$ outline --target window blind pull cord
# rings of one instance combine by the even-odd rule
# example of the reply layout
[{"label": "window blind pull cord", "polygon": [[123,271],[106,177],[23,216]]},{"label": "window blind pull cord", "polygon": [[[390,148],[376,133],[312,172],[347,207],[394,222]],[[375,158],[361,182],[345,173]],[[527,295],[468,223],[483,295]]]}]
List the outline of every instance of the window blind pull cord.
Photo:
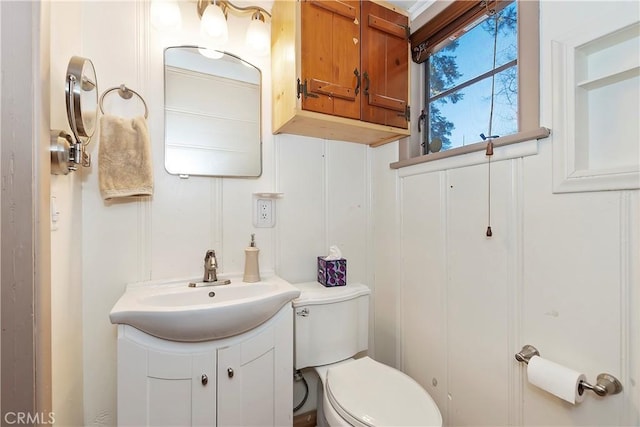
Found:
[{"label": "window blind pull cord", "polygon": [[487,143],[486,154],[488,157],[488,225],[486,231],[486,237],[492,237],[491,220],[491,157],[493,154],[493,143],[490,138]]},{"label": "window blind pull cord", "polygon": [[[492,135],[492,124],[494,108],[495,88],[495,72],[492,76],[492,84],[490,110],[489,123],[488,130],[489,136],[485,137],[484,133],[480,135],[483,140],[488,140],[485,154],[488,158],[488,197],[487,201],[488,205],[488,225],[486,231],[486,237],[492,237],[491,218],[491,158],[493,155],[493,151],[494,145],[492,141],[498,135]],[[488,9],[488,1],[485,5],[488,14],[494,18],[494,34],[493,57],[493,70],[496,66],[497,56],[498,16],[493,9]]]},{"label": "window blind pull cord", "polygon": [[488,197],[487,201],[488,205],[488,225],[486,231],[486,237],[492,237],[491,218],[491,157],[493,156],[494,144],[492,139],[498,137],[498,135],[494,135],[486,136],[482,133],[479,135],[482,139],[487,141],[486,151],[485,154],[488,158]]}]

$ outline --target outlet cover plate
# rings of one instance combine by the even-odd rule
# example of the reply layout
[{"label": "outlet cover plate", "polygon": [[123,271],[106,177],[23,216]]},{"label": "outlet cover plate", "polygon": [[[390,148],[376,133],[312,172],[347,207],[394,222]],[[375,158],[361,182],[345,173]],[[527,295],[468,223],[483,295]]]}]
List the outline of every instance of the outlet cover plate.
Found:
[{"label": "outlet cover plate", "polygon": [[258,228],[270,228],[275,226],[275,200],[270,198],[255,197],[254,210],[254,226]]}]

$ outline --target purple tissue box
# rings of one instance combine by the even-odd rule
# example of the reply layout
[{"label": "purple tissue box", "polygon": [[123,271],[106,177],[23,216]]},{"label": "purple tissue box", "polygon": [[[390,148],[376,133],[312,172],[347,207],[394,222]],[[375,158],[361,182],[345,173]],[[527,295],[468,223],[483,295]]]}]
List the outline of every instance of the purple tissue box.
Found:
[{"label": "purple tissue box", "polygon": [[318,272],[317,277],[318,282],[327,287],[344,286],[346,285],[346,259],[330,260],[328,261],[319,256],[317,259],[317,268]]}]

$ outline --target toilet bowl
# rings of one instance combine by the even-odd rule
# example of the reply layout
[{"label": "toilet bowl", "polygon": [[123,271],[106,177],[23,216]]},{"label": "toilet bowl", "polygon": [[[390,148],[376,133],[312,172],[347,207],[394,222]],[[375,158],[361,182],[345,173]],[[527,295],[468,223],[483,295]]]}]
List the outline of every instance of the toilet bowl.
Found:
[{"label": "toilet bowl", "polygon": [[302,293],[293,303],[295,315],[295,369],[313,367],[320,379],[318,386],[318,426],[435,426],[442,426],[442,418],[437,406],[429,394],[414,380],[402,372],[367,357],[353,358],[356,354],[367,351],[369,289],[361,284],[351,284],[342,287],[326,288],[315,281],[296,285]]},{"label": "toilet bowl", "polygon": [[442,426],[442,418],[437,406],[429,394],[413,379],[399,371],[367,357],[315,368],[320,378],[318,400],[323,405],[319,409],[319,426],[355,426],[359,427],[382,426]]}]

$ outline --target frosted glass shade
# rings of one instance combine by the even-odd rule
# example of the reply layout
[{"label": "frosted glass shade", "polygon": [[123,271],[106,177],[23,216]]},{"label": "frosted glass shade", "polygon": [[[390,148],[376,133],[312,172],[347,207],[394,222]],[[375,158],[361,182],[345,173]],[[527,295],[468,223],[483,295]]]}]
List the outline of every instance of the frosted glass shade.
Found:
[{"label": "frosted glass shade", "polygon": [[252,19],[248,27],[246,35],[246,44],[256,53],[260,55],[265,55],[269,53],[270,49],[270,26],[260,19]]},{"label": "frosted glass shade", "polygon": [[181,26],[181,12],[177,0],[152,0],[150,6],[150,20],[153,27],[159,31],[178,30]]},{"label": "frosted glass shade", "polygon": [[228,40],[228,28],[226,19],[222,10],[218,5],[210,4],[206,8],[202,16],[200,29],[202,34],[207,40],[208,44],[217,47],[222,47]]}]

